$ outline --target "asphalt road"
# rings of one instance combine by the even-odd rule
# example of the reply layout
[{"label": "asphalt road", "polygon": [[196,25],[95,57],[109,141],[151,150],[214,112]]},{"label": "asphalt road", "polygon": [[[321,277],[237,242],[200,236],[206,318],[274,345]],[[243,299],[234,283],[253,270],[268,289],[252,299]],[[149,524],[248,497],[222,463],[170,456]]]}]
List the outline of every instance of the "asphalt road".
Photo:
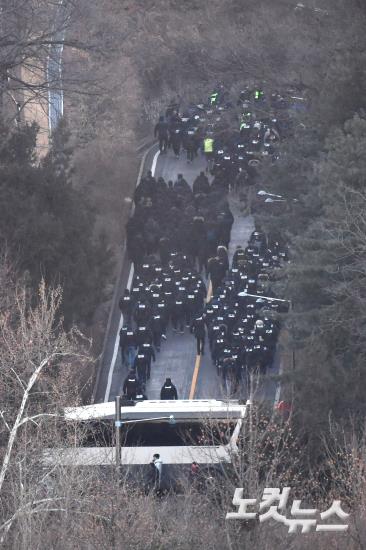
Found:
[{"label": "asphalt road", "polygon": [[[169,329],[166,341],[162,343],[161,351],[157,356],[156,362],[152,364],[151,377],[146,388],[146,394],[149,399],[160,399],[160,390],[167,376],[171,377],[178,390],[178,398],[187,400],[190,396],[193,377],[196,365],[196,382],[194,389],[194,398],[213,398],[228,397],[227,392],[217,374],[210,357],[209,351],[201,358],[199,369],[196,362],[195,340],[186,327],[184,335],[176,334]],[[121,317],[116,299],[111,317],[104,351],[100,368],[100,374],[95,393],[95,402],[112,401],[116,395],[121,394],[123,381],[127,374],[127,368],[122,366],[120,352],[118,346],[118,335],[121,324]],[[204,157],[198,157],[193,163],[188,164],[185,158],[176,159],[171,152],[157,157],[157,149],[153,147],[147,155],[144,167],[144,173],[152,167],[156,177],[162,176],[167,181],[176,179],[181,172],[190,185],[200,171],[205,169],[206,165]],[[244,215],[241,211],[238,197],[232,195],[229,199],[235,220],[232,229],[232,236],[229,252],[230,257],[238,244],[245,246],[250,235],[254,228],[253,217]],[[259,380],[252,398],[274,401],[277,385],[271,375],[279,373],[279,353],[277,353],[273,365],[268,374],[264,376]],[[123,291],[131,277],[131,265],[129,261],[124,261],[118,281],[118,295],[122,295]],[[230,397],[249,398],[246,386],[241,386],[236,394]]]}]

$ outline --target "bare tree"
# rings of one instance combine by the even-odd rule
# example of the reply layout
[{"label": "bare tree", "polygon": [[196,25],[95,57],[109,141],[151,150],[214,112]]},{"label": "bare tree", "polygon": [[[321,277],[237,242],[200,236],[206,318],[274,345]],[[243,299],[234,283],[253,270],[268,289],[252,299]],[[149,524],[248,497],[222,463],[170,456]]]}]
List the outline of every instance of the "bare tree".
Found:
[{"label": "bare tree", "polygon": [[[65,71],[63,67],[65,60],[65,49],[74,54],[93,51],[97,49],[92,37],[88,36],[88,40],[84,41],[79,38],[81,11],[72,0],[43,0],[39,2],[22,0],[2,0],[0,7],[0,80],[1,102],[7,101],[13,108],[7,110],[14,113],[13,118],[20,120],[22,111],[34,102],[46,109],[53,93],[61,94],[65,91],[84,93],[93,93],[93,82],[88,76]],[[7,112],[5,118],[9,118]]]},{"label": "bare tree", "polygon": [[3,445],[1,449],[0,488],[1,501],[7,504],[1,515],[0,535],[3,542],[12,525],[19,516],[34,512],[34,507],[55,506],[55,499],[37,495],[38,491],[30,495],[29,488],[30,482],[39,468],[37,464],[42,449],[50,440],[54,442],[65,433],[59,431],[60,408],[66,404],[79,403],[78,373],[74,369],[84,370],[90,363],[86,348],[88,343],[75,328],[66,334],[62,326],[62,320],[58,315],[62,294],[60,289],[48,290],[43,282],[40,286],[37,300],[31,300],[25,286],[17,283],[8,263],[4,260],[0,268],[2,296],[7,296],[0,308],[0,435]]}]

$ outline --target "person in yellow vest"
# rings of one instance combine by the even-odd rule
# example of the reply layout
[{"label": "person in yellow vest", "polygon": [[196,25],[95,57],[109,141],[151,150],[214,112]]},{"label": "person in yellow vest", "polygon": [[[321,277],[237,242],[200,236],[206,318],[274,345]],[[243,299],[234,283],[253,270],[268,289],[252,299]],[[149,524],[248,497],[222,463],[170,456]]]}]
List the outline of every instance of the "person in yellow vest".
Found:
[{"label": "person in yellow vest", "polygon": [[254,92],[254,97],[255,101],[260,101],[264,99],[264,94],[263,90],[259,89],[256,89]]},{"label": "person in yellow vest", "polygon": [[207,166],[206,171],[208,171],[212,162],[214,150],[214,140],[211,136],[206,136],[203,141],[204,153],[206,157],[207,162]]},{"label": "person in yellow vest", "polygon": [[218,92],[212,92],[210,96],[210,103],[212,107],[217,105],[218,100],[218,96],[219,96]]}]

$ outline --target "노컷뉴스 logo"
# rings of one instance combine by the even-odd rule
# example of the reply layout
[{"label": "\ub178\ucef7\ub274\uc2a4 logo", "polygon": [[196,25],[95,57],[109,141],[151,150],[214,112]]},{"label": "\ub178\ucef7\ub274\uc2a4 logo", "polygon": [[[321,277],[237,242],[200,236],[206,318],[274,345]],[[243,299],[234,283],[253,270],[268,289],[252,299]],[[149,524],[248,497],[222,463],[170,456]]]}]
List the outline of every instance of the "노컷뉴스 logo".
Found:
[{"label": "\ub178\ucef7\ub274\uc2a4 logo", "polygon": [[[301,500],[292,500],[291,510],[287,505],[291,489],[290,487],[284,487],[282,491],[278,488],[265,488],[263,492],[262,500],[243,498],[244,490],[240,488],[235,489],[234,497],[232,502],[234,506],[238,507],[238,512],[228,512],[226,515],[226,520],[255,520],[261,523],[271,519],[288,526],[288,533],[297,533],[299,528],[301,528],[301,533],[308,533],[314,530],[318,532],[336,531],[345,532],[348,528],[348,524],[342,523],[322,523],[331,518],[345,522],[350,515],[342,510],[340,500],[334,500],[332,504],[328,510],[319,513],[318,509],[311,509],[301,508]],[[288,510],[290,517],[285,517]]]}]

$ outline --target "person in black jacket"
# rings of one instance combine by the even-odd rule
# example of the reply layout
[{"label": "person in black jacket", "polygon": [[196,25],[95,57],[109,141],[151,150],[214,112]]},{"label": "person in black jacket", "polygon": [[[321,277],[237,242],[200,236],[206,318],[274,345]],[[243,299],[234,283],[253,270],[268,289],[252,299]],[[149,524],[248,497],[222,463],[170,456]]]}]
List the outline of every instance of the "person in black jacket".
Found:
[{"label": "person in black jacket", "polygon": [[148,366],[149,362],[148,358],[146,354],[139,351],[137,355],[136,356],[134,363],[134,370],[135,368],[138,376],[138,378],[139,382],[143,385],[145,385],[147,380],[148,372]]},{"label": "person in black jacket", "polygon": [[213,294],[215,294],[219,286],[220,286],[225,275],[225,266],[219,257],[215,256],[208,260],[208,273],[209,273],[212,285]]},{"label": "person in black jacket", "polygon": [[136,352],[136,338],[134,333],[132,329],[127,326],[123,326],[121,329],[119,334],[120,338],[119,343],[121,352],[122,366],[128,365],[129,368],[132,368]]},{"label": "person in black jacket", "polygon": [[153,344],[157,352],[159,352],[160,351],[162,335],[163,335],[163,322],[162,317],[158,312],[159,310],[157,309],[159,305],[157,305],[156,310],[156,314],[152,315],[152,317],[150,323],[151,330],[153,337]]},{"label": "person in black jacket", "polygon": [[124,317],[124,321],[126,325],[130,325],[131,323],[131,318],[133,306],[129,290],[125,288],[124,295],[120,298],[119,302],[119,306],[120,310]]},{"label": "person in black jacket", "polygon": [[123,384],[123,392],[127,397],[127,398],[132,400],[136,399],[136,395],[139,389],[139,387],[135,371],[131,369]]},{"label": "person in black jacket", "polygon": [[209,181],[207,177],[203,171],[201,171],[199,175],[195,179],[193,183],[193,194],[196,195],[200,193],[208,194],[210,191],[210,185]]},{"label": "person in black jacket", "polygon": [[241,245],[237,245],[237,247],[234,253],[232,261],[232,268],[242,268],[245,266],[246,262],[246,257],[245,252]]},{"label": "person in black jacket", "polygon": [[161,390],[160,397],[161,400],[177,400],[178,398],[177,390],[175,386],[172,382],[170,378],[166,378],[166,380]]},{"label": "person in black jacket", "polygon": [[184,301],[182,296],[178,295],[172,304],[171,316],[172,320],[173,330],[175,332],[180,332],[180,334],[184,334],[184,318],[185,316]]},{"label": "person in black jacket", "polygon": [[226,273],[229,269],[229,265],[228,252],[226,247],[222,245],[219,245],[217,248],[217,257],[221,258],[220,259],[226,274]]},{"label": "person in black jacket", "polygon": [[147,363],[147,379],[150,379],[151,363],[153,359],[154,363],[156,361],[156,357],[153,345],[150,343],[145,343],[139,348],[138,353],[141,354],[141,353],[146,357]]},{"label": "person in black jacket", "polygon": [[161,153],[165,153],[168,145],[168,129],[169,129],[168,125],[165,121],[163,116],[160,116],[159,121],[156,125],[154,131],[154,136],[159,138],[159,148]]},{"label": "person in black jacket", "polygon": [[182,137],[180,128],[176,128],[170,132],[170,141],[174,154],[178,159],[180,155],[180,151],[182,143]]},{"label": "person in black jacket", "polygon": [[191,333],[195,336],[197,344],[197,355],[203,355],[204,353],[205,337],[205,323],[202,315],[200,316],[195,318],[191,324]]}]

